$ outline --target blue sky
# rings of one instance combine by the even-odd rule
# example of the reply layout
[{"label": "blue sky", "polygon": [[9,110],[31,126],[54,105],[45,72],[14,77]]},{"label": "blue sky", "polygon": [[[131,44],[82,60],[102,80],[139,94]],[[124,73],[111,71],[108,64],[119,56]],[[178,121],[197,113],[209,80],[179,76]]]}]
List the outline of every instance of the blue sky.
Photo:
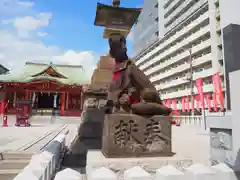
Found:
[{"label": "blue sky", "polygon": [[[103,28],[94,26],[93,24],[95,16],[96,8],[96,3],[99,2],[110,4],[112,3],[112,0],[102,0],[98,1],[94,0],[51,0],[35,0],[36,7],[38,11],[49,11],[53,13],[53,18],[51,23],[47,30],[50,34],[54,35],[44,40],[49,43],[57,44],[63,48],[73,48],[79,50],[88,50],[90,49],[96,52],[103,53],[101,52],[106,51],[107,41],[102,39]],[[136,7],[140,5],[144,0],[122,0],[122,6],[129,7]],[[131,46],[129,43],[129,49]]]},{"label": "blue sky", "polygon": [[[102,38],[103,28],[94,26],[93,24],[95,16],[97,1],[106,4],[111,4],[113,0],[31,0],[0,0],[0,63],[12,69],[17,69],[27,61],[39,61],[47,63],[51,62],[56,63],[83,65],[86,70],[91,74],[99,57],[107,52],[108,48],[107,40]],[[143,2],[143,0],[121,0],[121,6],[128,7],[139,7]],[[128,41],[129,53],[131,55],[131,41]]]}]

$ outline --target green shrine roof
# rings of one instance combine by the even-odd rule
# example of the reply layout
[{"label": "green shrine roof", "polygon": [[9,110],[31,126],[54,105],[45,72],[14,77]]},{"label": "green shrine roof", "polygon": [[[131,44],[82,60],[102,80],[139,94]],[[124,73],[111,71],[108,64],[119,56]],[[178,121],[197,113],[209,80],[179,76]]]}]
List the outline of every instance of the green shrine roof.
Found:
[{"label": "green shrine roof", "polygon": [[17,82],[21,83],[30,82],[34,80],[51,80],[56,81],[63,84],[76,85],[90,84],[90,80],[86,75],[82,66],[65,65],[49,64],[27,62],[22,70],[23,71],[12,71],[8,74],[0,75],[0,82]]}]

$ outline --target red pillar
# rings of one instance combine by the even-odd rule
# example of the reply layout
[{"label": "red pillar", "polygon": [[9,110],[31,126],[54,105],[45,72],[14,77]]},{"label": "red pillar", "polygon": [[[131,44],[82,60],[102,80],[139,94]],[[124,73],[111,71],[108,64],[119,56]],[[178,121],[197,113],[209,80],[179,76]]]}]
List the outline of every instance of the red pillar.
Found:
[{"label": "red pillar", "polygon": [[64,91],[61,95],[61,110],[60,115],[62,115],[63,116],[65,112],[65,93]]},{"label": "red pillar", "polygon": [[[25,100],[30,100],[30,92],[31,91],[27,90],[26,89]],[[30,105],[25,105],[24,108],[24,114],[27,115],[28,115],[29,111],[28,106]]]},{"label": "red pillar", "polygon": [[6,90],[4,89],[3,88],[1,94],[2,92],[2,98],[1,102],[0,113],[4,115],[5,106],[6,100]]},{"label": "red pillar", "polygon": [[83,91],[81,89],[80,102],[80,108],[81,112],[83,109],[84,99],[83,95]]},{"label": "red pillar", "polygon": [[26,100],[30,100],[30,91],[28,90],[26,90],[25,100],[26,98]]}]

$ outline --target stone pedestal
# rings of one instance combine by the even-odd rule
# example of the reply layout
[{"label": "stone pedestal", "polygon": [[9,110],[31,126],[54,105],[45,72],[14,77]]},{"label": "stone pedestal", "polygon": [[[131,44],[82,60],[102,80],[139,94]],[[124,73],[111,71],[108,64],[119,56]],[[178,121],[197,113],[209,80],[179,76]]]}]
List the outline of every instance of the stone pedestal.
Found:
[{"label": "stone pedestal", "polygon": [[85,98],[83,111],[81,117],[81,122],[78,131],[78,135],[73,143],[69,148],[67,152],[64,157],[63,164],[64,166],[73,167],[82,167],[86,166],[86,159],[87,151],[90,149],[101,149],[103,123],[105,114],[103,110],[103,107],[105,103],[106,96],[106,92],[101,92],[100,90],[96,90],[90,89],[89,91],[85,92],[84,93],[84,100]]},{"label": "stone pedestal", "polygon": [[128,157],[140,157],[147,156],[151,157],[158,156],[172,156],[171,137],[171,117],[161,116],[144,117],[132,114],[111,114],[105,116],[102,141],[102,152],[104,156],[109,158]]},{"label": "stone pedestal", "polygon": [[79,139],[85,144],[88,149],[101,149],[102,132],[104,119],[105,114],[103,109],[106,102],[106,93],[101,94],[94,91],[90,92],[92,93],[89,92],[85,94],[86,100],[85,98],[84,109],[82,113],[82,119],[78,132]]}]

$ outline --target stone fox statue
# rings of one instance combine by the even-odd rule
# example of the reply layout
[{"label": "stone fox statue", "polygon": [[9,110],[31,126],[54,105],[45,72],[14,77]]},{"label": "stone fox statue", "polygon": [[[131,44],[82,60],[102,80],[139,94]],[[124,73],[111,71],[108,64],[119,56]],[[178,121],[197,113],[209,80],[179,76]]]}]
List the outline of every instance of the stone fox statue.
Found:
[{"label": "stone fox statue", "polygon": [[[136,66],[128,57],[127,52],[126,44],[126,40],[124,36],[116,35],[115,37],[113,34],[109,40],[110,52],[110,56],[115,59],[115,66],[113,72],[113,76],[112,80],[109,85],[107,101],[105,108],[105,113],[109,114],[113,112],[113,106],[116,109],[120,109],[121,104],[119,100],[123,94],[128,95],[129,107],[133,104],[139,103],[142,99],[139,97],[133,96],[133,91],[137,91],[139,95],[142,94],[142,97],[151,97],[146,94],[155,94],[154,98],[151,101],[158,104],[159,110],[160,108],[159,114],[165,115],[169,115],[171,113],[171,109],[168,108],[163,105],[157,91],[154,86],[145,74],[140,70]],[[148,89],[148,92],[143,90]],[[149,102],[149,98],[147,101]]]}]

